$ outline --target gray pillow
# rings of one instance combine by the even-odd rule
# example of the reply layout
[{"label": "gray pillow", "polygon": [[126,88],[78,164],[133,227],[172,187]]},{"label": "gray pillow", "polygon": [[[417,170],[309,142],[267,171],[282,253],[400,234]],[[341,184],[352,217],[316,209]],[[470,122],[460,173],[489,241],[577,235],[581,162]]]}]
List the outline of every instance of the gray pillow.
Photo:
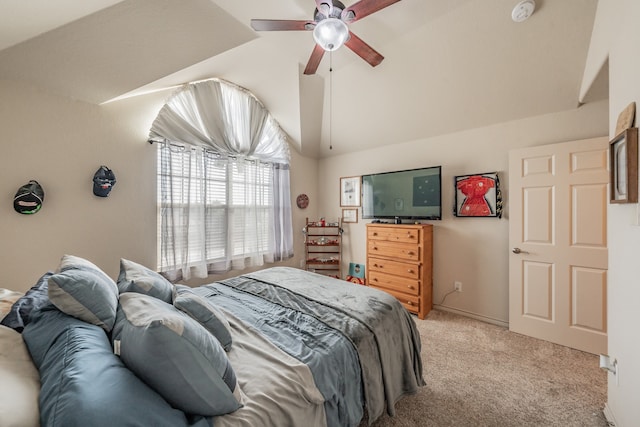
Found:
[{"label": "gray pillow", "polygon": [[96,265],[85,259],[71,255],[64,255],[57,271],[48,278],[48,298],[60,311],[84,321],[101,327],[107,332],[111,331],[115,322],[118,299],[118,289],[116,283]]},{"label": "gray pillow", "polygon": [[180,310],[186,313],[197,321],[216,337],[223,347],[225,351],[229,351],[232,344],[232,339],[230,331],[230,326],[224,314],[205,298],[194,293],[189,287],[182,285],[175,285],[174,290],[173,305]]},{"label": "gray pillow", "polygon": [[48,278],[55,273],[49,271],[39,278],[38,282],[33,286],[21,297],[12,305],[10,310],[2,320],[0,324],[13,329],[21,333],[30,321],[31,314],[49,303],[48,290]]},{"label": "gray pillow", "polygon": [[187,413],[206,416],[214,416],[233,412],[242,406],[243,396],[237,382],[235,373],[220,343],[197,322],[171,305],[152,297],[137,293],[122,293],[120,297],[116,323],[113,330],[114,350],[121,358],[126,366],[163,397],[174,407]]},{"label": "gray pillow", "polygon": [[173,284],[158,273],[142,265],[126,259],[121,259],[120,264],[120,271],[117,284],[120,293],[130,292],[134,292],[152,296],[170,304],[172,304]]}]

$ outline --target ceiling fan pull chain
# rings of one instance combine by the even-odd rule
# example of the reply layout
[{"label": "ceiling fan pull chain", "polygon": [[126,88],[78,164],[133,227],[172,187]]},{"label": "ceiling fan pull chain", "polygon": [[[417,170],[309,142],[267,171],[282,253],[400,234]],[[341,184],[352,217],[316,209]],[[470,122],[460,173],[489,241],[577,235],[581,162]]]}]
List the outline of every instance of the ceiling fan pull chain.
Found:
[{"label": "ceiling fan pull chain", "polygon": [[333,112],[332,103],[332,74],[333,70],[332,65],[332,51],[329,51],[329,60],[330,64],[329,73],[329,87],[330,85],[329,101],[330,105],[329,106],[329,142],[330,144],[329,149],[332,150],[332,110]]}]

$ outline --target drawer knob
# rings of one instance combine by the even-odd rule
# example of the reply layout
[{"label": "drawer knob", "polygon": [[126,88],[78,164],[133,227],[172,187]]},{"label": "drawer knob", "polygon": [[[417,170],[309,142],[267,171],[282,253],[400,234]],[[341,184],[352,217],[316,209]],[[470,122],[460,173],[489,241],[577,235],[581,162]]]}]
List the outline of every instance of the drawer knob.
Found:
[{"label": "drawer knob", "polygon": [[411,306],[415,305],[414,304],[412,301],[407,301],[407,304]]},{"label": "drawer knob", "polygon": [[375,232],[374,231],[373,236],[377,236],[378,234],[379,233]]},{"label": "drawer knob", "polygon": [[409,273],[413,274],[414,272],[414,270],[410,269],[408,269],[408,273]]},{"label": "drawer knob", "polygon": [[412,285],[408,285],[408,288],[413,290],[414,289],[416,288]]},{"label": "drawer knob", "polygon": [[414,252],[412,251],[408,251],[407,254],[410,255],[414,255]]},{"label": "drawer knob", "polygon": [[372,249],[377,251],[378,249],[378,247],[372,247],[374,248]]}]

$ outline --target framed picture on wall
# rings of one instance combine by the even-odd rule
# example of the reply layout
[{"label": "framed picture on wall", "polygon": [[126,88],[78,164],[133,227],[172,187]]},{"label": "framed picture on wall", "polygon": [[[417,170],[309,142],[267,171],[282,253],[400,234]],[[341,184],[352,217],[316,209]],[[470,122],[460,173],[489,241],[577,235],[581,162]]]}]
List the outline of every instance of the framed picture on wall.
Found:
[{"label": "framed picture on wall", "polygon": [[610,170],[610,203],[637,203],[638,199],[638,128],[628,128],[620,133],[611,141],[609,146]]},{"label": "framed picture on wall", "polygon": [[359,207],[361,204],[361,176],[356,176],[354,177],[344,177],[340,178],[340,207]]},{"label": "framed picture on wall", "polygon": [[342,209],[342,219],[343,223],[357,223],[358,221],[358,210],[354,208],[353,209],[349,208],[350,209]]},{"label": "framed picture on wall", "polygon": [[502,214],[502,198],[498,175],[497,171],[496,172],[484,173],[468,175],[455,176],[455,198],[454,215],[457,217],[494,217],[501,218]]}]

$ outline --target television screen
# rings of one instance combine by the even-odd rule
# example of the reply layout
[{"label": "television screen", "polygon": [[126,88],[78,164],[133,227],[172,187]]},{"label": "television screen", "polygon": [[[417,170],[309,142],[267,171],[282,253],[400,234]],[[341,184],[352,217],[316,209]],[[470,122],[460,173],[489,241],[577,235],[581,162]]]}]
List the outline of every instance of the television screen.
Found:
[{"label": "television screen", "polygon": [[409,170],[363,175],[362,180],[362,193],[363,219],[384,219],[388,218],[441,220],[441,166],[429,167]]}]

